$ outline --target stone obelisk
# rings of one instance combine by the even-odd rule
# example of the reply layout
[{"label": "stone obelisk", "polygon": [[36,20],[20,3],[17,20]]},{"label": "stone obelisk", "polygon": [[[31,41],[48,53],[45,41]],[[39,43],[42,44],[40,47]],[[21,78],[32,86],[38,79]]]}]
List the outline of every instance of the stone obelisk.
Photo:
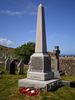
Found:
[{"label": "stone obelisk", "polygon": [[27,72],[27,78],[23,79],[20,79],[18,83],[18,86],[21,87],[33,87],[37,89],[40,89],[47,92],[48,91],[52,90],[58,87],[58,84],[60,87],[61,80],[59,79],[54,79],[54,74],[51,70],[51,59],[49,55],[47,53],[46,39],[45,26],[44,10],[44,8],[41,3],[38,8],[38,11],[37,24],[36,39],[35,52],[32,56],[31,54],[29,65],[29,68]]},{"label": "stone obelisk", "polygon": [[35,53],[47,53],[46,40],[45,26],[45,22],[44,13],[44,8],[41,3],[38,8],[38,14],[37,21],[37,25],[36,38],[36,42]]},{"label": "stone obelisk", "polygon": [[51,59],[49,55],[47,53],[46,39],[45,26],[44,10],[44,8],[41,3],[38,8],[38,12],[37,23],[36,38],[35,52],[30,58],[30,62],[29,69],[27,73],[27,77],[28,79],[41,80],[48,80],[54,78],[54,74],[55,73],[51,72]]}]

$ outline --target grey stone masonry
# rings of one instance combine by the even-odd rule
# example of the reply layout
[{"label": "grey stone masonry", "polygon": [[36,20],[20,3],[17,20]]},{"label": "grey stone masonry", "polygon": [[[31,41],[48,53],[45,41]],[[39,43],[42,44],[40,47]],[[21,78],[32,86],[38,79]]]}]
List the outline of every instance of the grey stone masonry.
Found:
[{"label": "grey stone masonry", "polygon": [[45,25],[45,21],[44,12],[44,8],[41,3],[38,8],[37,22],[37,26],[36,35],[36,42],[35,49],[35,53],[46,53],[47,51],[46,42],[46,38]]},{"label": "grey stone masonry", "polygon": [[[55,73],[51,72],[51,59],[49,55],[47,53],[46,39],[45,24],[44,9],[44,8],[41,3],[38,8],[37,24],[36,37],[36,39],[35,52],[30,58],[30,62],[29,69],[27,73],[27,78],[29,79],[33,79],[38,80],[36,79],[41,80],[46,80],[54,78],[54,74]],[[38,72],[36,73],[34,75],[34,72]]]},{"label": "grey stone masonry", "polygon": [[35,87],[33,88],[37,89],[47,92],[52,91],[61,86],[62,86],[62,82],[61,79],[53,79],[45,81],[35,80],[31,80],[26,78],[24,79],[20,79],[19,82],[18,86],[21,87],[33,87],[31,88]]},{"label": "grey stone masonry", "polygon": [[44,8],[41,3],[38,7],[38,12],[37,23],[36,38],[35,52],[32,56],[31,54],[29,65],[29,68],[27,72],[27,78],[23,79],[20,79],[19,82],[18,86],[21,87],[32,87],[38,89],[42,89],[43,91],[47,91],[46,92],[56,88],[57,86],[58,88],[61,84],[61,79],[54,79],[54,72],[51,71],[51,58],[47,53],[46,39],[45,24],[44,9]]},{"label": "grey stone masonry", "polygon": [[53,54],[55,55],[55,66],[54,70],[56,71],[59,70],[59,55],[60,53],[59,46],[55,46],[55,50],[53,50]]},{"label": "grey stone masonry", "polygon": [[55,46],[55,50],[53,50],[53,54],[55,55],[55,61],[54,74],[57,78],[58,77],[64,76],[65,74],[65,73],[61,71],[63,70],[59,70],[59,55],[60,53],[59,46]]},{"label": "grey stone masonry", "polygon": [[10,59],[8,57],[5,62],[5,70],[9,70],[10,64]]},{"label": "grey stone masonry", "polygon": [[18,66],[19,66],[18,74],[19,72],[19,74],[23,74],[23,70],[24,64],[22,60],[21,60]]}]

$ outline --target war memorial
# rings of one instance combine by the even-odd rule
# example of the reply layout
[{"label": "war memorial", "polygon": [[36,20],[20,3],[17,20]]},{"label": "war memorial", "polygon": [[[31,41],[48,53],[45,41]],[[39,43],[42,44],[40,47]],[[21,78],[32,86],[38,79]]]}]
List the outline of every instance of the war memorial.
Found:
[{"label": "war memorial", "polygon": [[45,26],[45,21],[44,12],[44,8],[41,3],[38,7],[37,23],[36,37],[36,41],[35,52],[32,56],[31,54],[30,61],[30,63],[29,68],[27,72],[27,78],[23,79],[20,79],[18,83],[18,86],[21,87],[34,87],[34,88],[43,90],[47,92],[48,91],[52,89],[54,89],[59,86],[61,85],[61,79],[56,78],[55,80],[54,76],[54,72],[51,71],[51,58],[47,53],[46,37]]}]

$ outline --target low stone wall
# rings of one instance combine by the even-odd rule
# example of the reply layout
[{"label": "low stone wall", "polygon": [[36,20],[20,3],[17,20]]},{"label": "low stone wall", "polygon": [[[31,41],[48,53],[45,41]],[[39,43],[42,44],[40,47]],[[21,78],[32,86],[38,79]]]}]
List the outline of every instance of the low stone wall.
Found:
[{"label": "low stone wall", "polygon": [[[66,74],[71,75],[75,75],[75,57],[59,57],[59,69],[60,69],[66,73]],[[55,57],[51,57],[51,67],[53,71],[55,65],[54,58]]]}]

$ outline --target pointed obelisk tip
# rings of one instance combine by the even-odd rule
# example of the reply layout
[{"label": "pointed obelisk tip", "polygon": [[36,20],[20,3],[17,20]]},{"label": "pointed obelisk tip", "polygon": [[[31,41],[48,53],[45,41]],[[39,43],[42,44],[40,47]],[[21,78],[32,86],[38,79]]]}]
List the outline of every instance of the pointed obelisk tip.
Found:
[{"label": "pointed obelisk tip", "polygon": [[42,4],[38,5],[41,6],[42,6]]}]

